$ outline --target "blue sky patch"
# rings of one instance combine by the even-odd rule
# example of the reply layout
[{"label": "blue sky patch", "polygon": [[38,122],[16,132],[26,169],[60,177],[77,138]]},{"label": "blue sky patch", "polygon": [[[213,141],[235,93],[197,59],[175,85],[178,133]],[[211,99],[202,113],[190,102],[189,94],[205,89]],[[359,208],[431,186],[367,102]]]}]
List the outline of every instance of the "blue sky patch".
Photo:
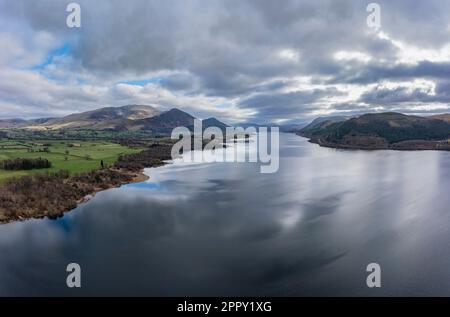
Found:
[{"label": "blue sky patch", "polygon": [[144,86],[150,83],[159,83],[165,78],[163,77],[157,76],[159,77],[153,77],[148,79],[134,80],[122,81],[118,83],[122,83],[130,85],[143,86]]},{"label": "blue sky patch", "polygon": [[48,66],[54,64],[54,58],[56,57],[67,56],[69,55],[72,48],[72,45],[69,43],[64,43],[63,45],[50,51],[47,55],[43,63],[37,65],[31,68],[34,70],[40,71],[44,69]]},{"label": "blue sky patch", "polygon": [[216,105],[215,107],[219,109],[229,109],[231,108],[231,104],[227,103],[223,103],[223,104]]}]

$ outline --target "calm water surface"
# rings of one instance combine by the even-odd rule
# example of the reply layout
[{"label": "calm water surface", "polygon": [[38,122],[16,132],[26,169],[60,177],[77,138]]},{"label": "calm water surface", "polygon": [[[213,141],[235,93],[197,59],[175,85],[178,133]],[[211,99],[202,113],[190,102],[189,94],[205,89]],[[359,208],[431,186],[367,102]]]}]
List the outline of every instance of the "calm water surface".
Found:
[{"label": "calm water surface", "polygon": [[[450,295],[450,153],[439,152],[349,151],[321,148],[295,135],[283,134],[281,138],[280,169],[276,174],[260,174],[257,163],[174,164],[147,170],[152,179],[144,183],[132,184],[100,193],[59,220],[34,220],[0,226],[0,295],[93,295],[208,296],[230,295],[275,296],[336,295]],[[72,262],[80,263],[82,270],[82,289],[66,288],[66,265]],[[380,263],[382,270],[382,289],[366,288],[366,265],[372,262]]]}]

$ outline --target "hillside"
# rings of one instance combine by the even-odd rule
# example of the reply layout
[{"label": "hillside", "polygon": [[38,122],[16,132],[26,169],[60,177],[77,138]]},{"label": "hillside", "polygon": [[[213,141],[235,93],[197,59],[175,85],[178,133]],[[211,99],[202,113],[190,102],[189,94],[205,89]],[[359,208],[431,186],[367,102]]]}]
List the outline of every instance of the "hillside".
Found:
[{"label": "hillside", "polygon": [[309,124],[300,130],[304,135],[308,135],[309,136],[315,134],[317,134],[323,132],[330,126],[335,123],[345,121],[351,118],[352,117],[344,116],[330,116],[328,117],[319,117],[315,119]]},{"label": "hillside", "polygon": [[227,127],[229,127],[228,125],[212,117],[213,118],[209,118],[202,121],[202,128],[205,129],[209,128],[210,127],[217,127],[223,131],[225,131]]},{"label": "hillside", "polygon": [[447,116],[437,116],[427,117],[411,116],[393,112],[385,113],[367,114],[340,122],[323,121],[312,127],[307,127],[301,130],[299,134],[310,138],[312,142],[317,143],[323,146],[346,148],[367,149],[450,149],[448,141],[450,134],[450,121],[446,120]]},{"label": "hillside", "polygon": [[21,128],[20,127],[26,126],[27,122],[26,120],[18,119],[8,119],[6,120],[0,120],[0,129]]},{"label": "hillside", "polygon": [[167,134],[171,132],[173,128],[182,126],[191,129],[193,128],[194,122],[195,117],[185,112],[175,108],[170,110],[162,113],[160,115],[149,118],[136,121],[136,125],[141,129],[155,133],[162,134]]},{"label": "hillside", "polygon": [[435,115],[430,117],[430,118],[437,119],[445,121],[450,122],[450,114],[438,114],[440,115]]},{"label": "hillside", "polygon": [[[28,120],[17,119],[7,120],[0,120],[0,129],[6,130],[11,129],[21,129],[21,131],[25,131],[45,133],[63,131],[67,134],[68,131],[98,131],[122,132],[127,131],[132,133],[139,132],[143,133],[165,135],[170,134],[175,127],[183,126],[192,129],[194,124],[195,117],[181,110],[174,108],[168,111],[161,111],[151,106],[139,105],[130,105],[119,107],[106,107],[91,111],[73,114],[60,118],[47,118]],[[215,126],[224,129],[229,126],[215,118],[210,118],[203,121],[204,127]]]},{"label": "hillside", "polygon": [[107,107],[87,112],[72,114],[62,118],[57,118],[47,119],[42,122],[38,120],[34,120],[25,128],[32,129],[49,129],[53,130],[64,129],[92,129],[103,130],[108,129],[121,131],[132,128],[137,120],[153,117],[159,115],[161,112],[153,107],[149,106],[135,105],[128,105],[130,106],[116,107]]}]

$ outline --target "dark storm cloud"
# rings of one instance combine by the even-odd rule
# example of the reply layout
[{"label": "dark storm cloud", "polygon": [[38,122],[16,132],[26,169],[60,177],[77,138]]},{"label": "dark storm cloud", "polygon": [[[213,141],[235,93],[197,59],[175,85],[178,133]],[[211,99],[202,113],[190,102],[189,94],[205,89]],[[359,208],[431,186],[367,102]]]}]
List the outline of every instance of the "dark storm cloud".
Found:
[{"label": "dark storm cloud", "polygon": [[318,109],[317,105],[313,103],[325,97],[338,96],[342,94],[335,89],[316,89],[311,91],[302,91],[286,93],[282,93],[260,94],[243,100],[240,104],[240,108],[245,108],[258,109],[260,117],[269,121],[279,118],[285,118],[300,117],[313,111]]},{"label": "dark storm cloud", "polygon": [[422,103],[424,104],[431,103],[450,103],[450,82],[442,82],[437,85],[435,90],[421,88],[401,87],[389,88],[381,87],[377,87],[362,94],[359,101],[367,104],[392,105],[396,107],[400,104]]},{"label": "dark storm cloud", "polygon": [[189,75],[185,75],[179,74],[181,75],[174,75],[164,78],[159,81],[160,85],[170,90],[189,90],[193,88],[195,83],[195,78]]},{"label": "dark storm cloud", "polygon": [[[367,105],[392,102],[423,101],[448,102],[448,99],[423,95],[421,91],[366,92],[359,100],[351,100],[342,103],[330,102],[323,104],[323,98],[336,96],[337,92],[332,85],[349,84],[362,86],[383,81],[412,81],[418,78],[424,78],[438,82],[450,77],[450,57],[439,62],[425,58],[407,64],[399,61],[402,51],[397,42],[435,51],[443,50],[449,41],[449,22],[450,3],[438,1],[376,1],[381,5],[382,31],[387,36],[381,37],[366,26],[366,2],[343,0],[285,0],[281,2],[274,0],[161,0],[97,1],[79,0],[82,10],[82,28],[77,30],[65,27],[65,2],[54,0],[33,1],[29,0],[12,1],[0,0],[0,24],[3,30],[27,42],[36,34],[50,34],[53,40],[59,43],[71,43],[70,60],[53,66],[63,77],[67,74],[82,74],[94,85],[98,86],[150,77],[163,75],[157,86],[174,93],[180,100],[186,96],[201,96],[207,98],[222,98],[244,110],[252,110],[259,119],[287,119],[291,115],[300,115],[323,109],[341,111],[360,111],[363,100]],[[93,106],[91,100],[107,103],[114,99],[115,95],[95,93],[89,87],[87,96],[80,97],[79,110]],[[78,100],[72,98],[76,89],[67,92],[60,86],[40,99],[50,104],[56,100],[73,99],[72,105],[77,108]],[[324,85],[320,91],[311,86],[307,93],[302,89],[295,90],[297,77],[309,77],[311,83]],[[367,61],[351,58],[351,51],[367,57]],[[11,103],[14,98],[3,98],[0,77],[0,101]],[[20,105],[25,105],[36,96],[26,95]],[[158,97],[155,102],[166,104],[174,100],[162,100]],[[344,59],[335,58],[337,52],[343,52]],[[208,112],[204,106],[198,113]],[[83,100],[91,102],[82,104]]]},{"label": "dark storm cloud", "polygon": [[437,62],[423,61],[413,65],[407,65],[403,64],[399,65],[368,65],[359,69],[355,69],[345,70],[328,82],[331,83],[345,83],[362,84],[375,83],[381,80],[404,80],[420,78],[429,78],[431,79],[450,78],[450,62]]},{"label": "dark storm cloud", "polygon": [[433,0],[429,1],[422,1],[418,0],[404,1],[400,0],[392,1],[373,1],[381,4],[382,14],[382,28],[388,33],[394,35],[399,40],[416,45],[418,47],[425,48],[440,47],[448,42],[449,38],[449,9],[450,3],[446,1]]},{"label": "dark storm cloud", "polygon": [[[275,1],[195,1],[151,1],[133,0],[125,2],[114,0],[105,2],[79,1],[83,10],[83,26],[73,52],[84,67],[94,71],[113,73],[124,71],[139,73],[151,70],[186,69],[205,79],[206,84],[210,81],[224,82],[223,77],[249,76],[249,82],[294,73],[304,68],[322,70],[321,63],[317,63],[317,59],[328,55],[336,45],[336,36],[346,34],[340,39],[341,45],[350,44],[356,38],[363,38],[363,32],[348,33],[350,25],[364,27],[365,19],[365,7],[360,5],[356,7],[347,1],[323,1],[313,4],[308,1],[284,1],[282,7]],[[25,21],[35,29],[70,34],[69,30],[60,25],[65,20],[61,18],[61,2],[48,0],[39,2],[23,1],[22,5],[17,4],[10,10],[24,13]],[[290,63],[276,58],[277,52],[285,47],[304,52],[301,63]],[[308,60],[314,62],[314,67],[307,67]],[[331,62],[324,60],[324,66]]]},{"label": "dark storm cloud", "polygon": [[228,97],[233,97],[244,96],[254,93],[262,93],[271,92],[275,93],[279,90],[288,86],[294,82],[287,80],[277,80],[266,83],[258,83],[258,81],[242,76],[226,79],[228,78],[221,78],[212,76],[207,82],[202,82],[204,84],[198,92],[202,92],[210,96],[216,96],[218,95]]}]

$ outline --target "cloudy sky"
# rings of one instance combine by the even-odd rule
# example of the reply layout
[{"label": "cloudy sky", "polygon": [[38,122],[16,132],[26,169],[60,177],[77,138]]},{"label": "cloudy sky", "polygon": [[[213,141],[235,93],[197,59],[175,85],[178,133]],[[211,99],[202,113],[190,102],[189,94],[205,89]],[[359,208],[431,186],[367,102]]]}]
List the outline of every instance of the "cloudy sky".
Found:
[{"label": "cloudy sky", "polygon": [[321,115],[354,114],[377,111],[396,111],[423,115],[449,111],[450,93],[450,1],[377,1],[381,8],[381,28],[375,30],[367,25],[367,5],[373,1],[227,0],[177,0],[77,1],[81,6],[81,28],[68,28],[66,6],[72,1],[56,0],[0,0],[0,118],[31,118],[57,116],[109,106],[140,104],[153,105],[163,110],[176,107],[203,118],[213,116],[228,122],[291,122],[307,120]]}]

